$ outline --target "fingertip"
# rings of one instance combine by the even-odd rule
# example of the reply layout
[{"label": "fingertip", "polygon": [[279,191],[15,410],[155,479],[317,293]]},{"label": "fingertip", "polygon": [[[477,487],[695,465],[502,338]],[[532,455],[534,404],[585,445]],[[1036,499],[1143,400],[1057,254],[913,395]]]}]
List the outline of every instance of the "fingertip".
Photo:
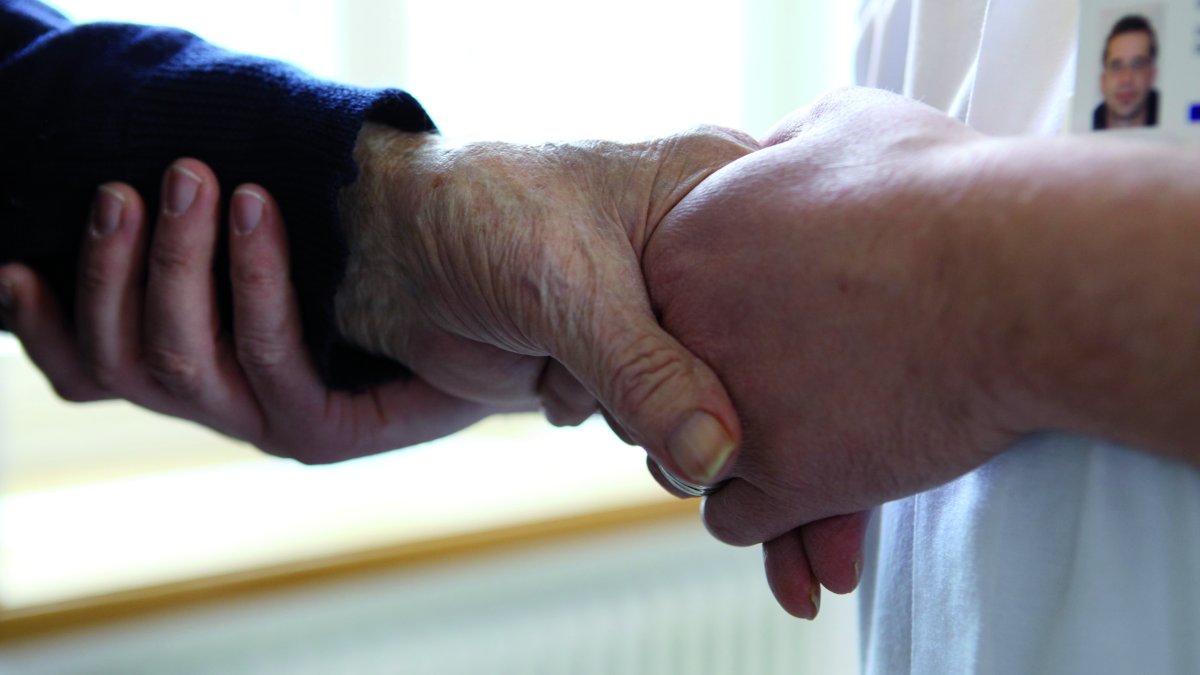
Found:
[{"label": "fingertip", "polygon": [[[15,313],[20,312],[24,309],[54,300],[49,295],[49,289],[33,269],[27,265],[17,262],[12,262],[0,266],[0,285],[7,288],[2,293],[7,293],[7,303],[9,310]],[[58,308],[56,303],[53,308]]]},{"label": "fingertip", "polygon": [[268,189],[261,185],[256,183],[244,183],[237,186],[234,191],[234,195],[245,195],[250,198],[259,200],[264,206],[264,211],[263,215],[264,219],[268,218],[277,221],[281,220],[278,210],[278,204]]},{"label": "fingertip", "polygon": [[11,263],[0,266],[0,314],[5,319],[4,324],[11,330],[11,317],[17,310],[21,293],[21,285],[24,278],[30,274],[30,269],[19,263]]},{"label": "fingertip", "polygon": [[[772,536],[764,536],[760,531],[766,519],[765,514],[771,513],[771,506],[763,503],[764,498],[759,490],[742,479],[734,478],[725,483],[719,490],[703,499],[701,507],[701,516],[706,529],[713,537],[724,543],[735,546],[749,546],[768,540]],[[777,529],[772,535],[779,534]]]},{"label": "fingertip", "polygon": [[548,359],[538,383],[538,394],[545,417],[553,426],[577,426],[590,417],[598,408],[598,404],[590,392],[557,360]]},{"label": "fingertip", "polygon": [[793,530],[763,544],[763,562],[769,588],[782,608],[794,617],[812,620],[818,615],[820,604],[820,586],[811,569],[802,544],[799,530]]},{"label": "fingertip", "polygon": [[3,326],[19,340],[28,357],[43,374],[57,394],[65,400],[80,402],[100,399],[105,396],[94,387],[82,369],[73,340],[64,323],[58,305],[49,288],[30,267],[17,263],[11,263],[0,267],[0,296],[8,296],[0,301]]},{"label": "fingertip", "polygon": [[713,485],[730,471],[737,443],[727,424],[707,410],[700,409],[686,413],[682,421],[668,434],[666,442],[666,452],[683,477],[702,485]]},{"label": "fingertip", "polygon": [[93,239],[101,239],[116,231],[123,222],[123,213],[127,204],[127,199],[122,190],[118,189],[119,184],[102,184],[97,188],[92,203],[88,231]]},{"label": "fingertip", "polygon": [[173,170],[178,171],[203,183],[211,182],[216,183],[217,179],[215,174],[211,168],[204,162],[198,159],[186,156],[178,158],[171,163],[167,170],[168,173]]},{"label": "fingertip", "polygon": [[282,221],[280,209],[269,191],[262,186],[255,183],[244,183],[235,188],[229,203],[229,221],[235,233],[247,237],[255,232],[265,223],[276,223]]},{"label": "fingertip", "polygon": [[[629,433],[606,408],[601,407],[600,412],[610,428],[619,439],[627,445],[634,446],[638,445]],[[648,461],[653,461],[653,458],[647,457]]]},{"label": "fingertip", "polygon": [[229,221],[233,228],[234,233],[247,237],[256,231],[266,209],[266,198],[261,191],[244,185],[233,191],[233,196],[229,202]]},{"label": "fingertip", "polygon": [[286,235],[281,227],[277,226],[281,221],[275,202],[265,189],[255,184],[242,184],[235,189],[230,199],[229,212],[231,243],[232,274],[235,291],[235,310],[240,303],[256,312],[267,309],[279,310],[291,305],[289,259]]},{"label": "fingertip", "polygon": [[113,246],[112,242],[122,245],[139,240],[144,230],[144,203],[138,192],[128,184],[117,182],[109,182],[99,185],[94,194],[88,221],[88,235],[85,239],[80,259],[80,270],[86,271],[86,266],[97,247]]},{"label": "fingertip", "polygon": [[814,573],[822,585],[834,593],[844,594],[851,592],[857,587],[861,575],[864,541],[870,517],[869,510],[857,513],[831,517],[808,524],[803,528],[802,535],[805,551]]},{"label": "fingertip", "polygon": [[161,187],[160,215],[173,219],[179,219],[190,213],[193,207],[198,205],[205,210],[194,212],[202,216],[210,214],[208,210],[215,207],[220,195],[218,179],[208,165],[196,159],[187,157],[177,159],[168,166],[163,175]]},{"label": "fingertip", "polygon": [[98,187],[98,192],[103,191],[112,194],[122,202],[123,208],[121,214],[121,227],[133,226],[139,227],[144,223],[145,215],[145,204],[140,193],[130,185],[122,182],[107,182]]}]

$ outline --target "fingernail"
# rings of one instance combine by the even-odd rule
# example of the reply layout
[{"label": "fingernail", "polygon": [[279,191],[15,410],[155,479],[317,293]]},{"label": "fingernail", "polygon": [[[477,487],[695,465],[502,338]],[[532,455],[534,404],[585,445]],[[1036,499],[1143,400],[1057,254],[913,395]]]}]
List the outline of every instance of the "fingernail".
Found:
[{"label": "fingernail", "polygon": [[855,575],[856,584],[861,581],[862,561],[860,558],[856,558],[853,564]]},{"label": "fingernail", "polygon": [[667,442],[667,452],[690,481],[707,484],[721,472],[735,447],[733,439],[721,423],[711,415],[702,411],[696,411],[671,434]]},{"label": "fingernail", "polygon": [[261,222],[266,202],[265,197],[255,190],[243,188],[234,191],[232,209],[233,225],[238,234],[247,235],[252,233]]},{"label": "fingernail", "polygon": [[93,236],[99,238],[109,235],[119,227],[126,202],[124,195],[119,191],[106,185],[101,185],[97,191],[93,208],[93,220],[91,230]]},{"label": "fingernail", "polygon": [[180,165],[172,165],[169,170],[165,209],[168,214],[176,216],[184,214],[190,207],[194,201],[203,180],[199,175]]},{"label": "fingernail", "polygon": [[[820,610],[820,589],[819,585],[814,585],[813,589],[810,592],[810,600],[813,606],[813,613],[812,618],[815,619]],[[818,584],[817,583],[814,579],[814,584]]]},{"label": "fingernail", "polygon": [[12,311],[15,305],[15,295],[13,285],[11,281],[7,279],[0,279],[0,311],[7,313]]}]

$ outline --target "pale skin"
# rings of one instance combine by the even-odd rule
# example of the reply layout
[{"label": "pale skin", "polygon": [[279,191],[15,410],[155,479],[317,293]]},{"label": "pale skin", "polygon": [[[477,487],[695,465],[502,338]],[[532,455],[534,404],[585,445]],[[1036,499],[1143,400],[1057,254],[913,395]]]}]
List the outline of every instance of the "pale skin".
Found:
[{"label": "pale skin", "polygon": [[[1192,310],[1200,301],[1200,159],[1186,150],[1110,139],[991,139],[923,105],[878,91],[850,90],[833,94],[788,119],[767,141],[767,149],[725,167],[682,201],[652,236],[642,263],[652,298],[666,328],[720,373],[743,420],[743,443],[731,482],[704,503],[704,520],[715,537],[739,545],[764,542],[768,578],[781,604],[795,615],[810,616],[816,610],[803,579],[810,535],[795,527],[835,515],[853,513],[945,483],[982,464],[1029,431],[1054,428],[1106,438],[1200,466],[1200,317]],[[861,528],[847,527],[838,545],[852,549],[845,537],[861,536]]]},{"label": "pale skin", "polygon": [[1147,102],[1150,91],[1154,88],[1157,75],[1156,63],[1151,48],[1151,35],[1141,31],[1117,34],[1108,41],[1100,82],[1101,90],[1104,95],[1108,129],[1146,126],[1147,121]]}]

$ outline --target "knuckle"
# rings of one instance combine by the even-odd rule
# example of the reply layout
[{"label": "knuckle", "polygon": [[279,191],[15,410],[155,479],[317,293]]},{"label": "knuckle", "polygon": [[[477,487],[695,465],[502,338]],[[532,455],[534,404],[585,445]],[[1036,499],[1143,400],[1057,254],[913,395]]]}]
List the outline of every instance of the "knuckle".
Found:
[{"label": "knuckle", "polygon": [[611,376],[609,387],[617,407],[623,410],[640,410],[657,400],[662,390],[673,382],[688,375],[691,369],[689,363],[676,351],[668,348],[653,336],[646,336],[636,340],[626,348]]},{"label": "knuckle", "polygon": [[339,455],[336,443],[330,439],[337,437],[336,432],[331,436],[327,429],[319,424],[301,423],[292,418],[278,420],[274,423],[268,421],[253,442],[258,449],[272,456],[290,459],[306,466],[318,466],[332,464],[346,457]]},{"label": "knuckle", "polygon": [[265,291],[272,291],[282,286],[286,281],[286,276],[278,270],[257,264],[239,264],[234,266],[232,271],[234,283],[249,293],[259,293]]},{"label": "knuckle", "polygon": [[739,149],[757,149],[759,144],[756,139],[748,133],[729,127],[711,124],[702,124],[693,128],[690,133],[710,143],[714,148],[723,149],[733,146]]},{"label": "knuckle", "polygon": [[245,367],[259,371],[270,371],[278,369],[289,360],[289,350],[282,341],[265,334],[238,334],[236,338],[236,348],[239,363]]},{"label": "knuckle", "polygon": [[186,275],[193,265],[193,260],[187,249],[170,242],[159,241],[152,247],[149,259],[149,264],[151,271],[170,276],[181,276]]},{"label": "knuckle", "polygon": [[121,271],[118,264],[106,256],[100,255],[91,255],[82,267],[78,280],[80,291],[87,295],[96,295],[104,293],[119,283]]},{"label": "knuckle", "polygon": [[778,123],[764,144],[769,146],[782,143],[803,135],[826,120],[838,118],[854,107],[863,96],[862,90],[854,87],[843,87],[826,91],[820,95],[807,106],[795,110]]},{"label": "knuckle", "polygon": [[261,451],[269,455],[276,457],[285,458],[292,457],[291,453],[287,452],[285,447],[277,438],[270,436],[262,438],[254,439],[253,444]]},{"label": "knuckle", "polygon": [[119,390],[124,380],[123,374],[124,370],[107,361],[97,357],[90,357],[83,360],[84,369],[96,387],[102,391],[115,392]]},{"label": "knuckle", "polygon": [[318,444],[305,443],[287,447],[286,449],[276,448],[278,455],[289,457],[305,466],[317,466],[333,464],[338,461],[338,457],[326,447]]},{"label": "knuckle", "polygon": [[751,152],[760,148],[759,142],[752,136],[742,131],[710,124],[703,124],[691,128],[673,137],[674,144],[678,150],[693,158],[702,158],[706,160],[705,165],[714,170]]},{"label": "knuckle", "polygon": [[73,403],[86,403],[100,399],[87,387],[75,382],[55,382],[51,381],[51,386],[56,395],[62,400]]},{"label": "knuckle", "polygon": [[834,88],[823,93],[815,99],[809,107],[803,111],[806,116],[813,119],[839,116],[849,111],[869,106],[880,98],[877,92],[870,89],[852,86],[844,86]]},{"label": "knuckle", "polygon": [[187,399],[196,398],[200,391],[200,371],[194,360],[174,350],[160,346],[152,346],[146,353],[145,359],[147,368],[152,378],[176,396]]}]

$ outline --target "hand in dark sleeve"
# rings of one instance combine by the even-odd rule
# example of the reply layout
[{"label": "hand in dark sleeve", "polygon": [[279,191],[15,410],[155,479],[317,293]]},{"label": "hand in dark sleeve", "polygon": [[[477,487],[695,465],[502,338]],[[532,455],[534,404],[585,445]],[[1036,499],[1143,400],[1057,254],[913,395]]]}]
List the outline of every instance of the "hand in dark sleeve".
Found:
[{"label": "hand in dark sleeve", "polygon": [[[302,339],[296,299],[290,282],[285,225],[277,204],[261,186],[249,184],[234,188],[228,210],[230,227],[221,228],[220,182],[208,167],[195,159],[180,159],[163,174],[159,211],[148,213],[142,196],[125,183],[100,185],[85,223],[74,312],[55,303],[46,284],[24,264],[0,266],[0,313],[60,397],[81,402],[121,397],[156,412],[191,420],[275,454],[310,463],[338,461],[431,440],[456,431],[505,408],[461,400],[437,390],[418,378],[397,379],[355,394],[328,390],[322,383]],[[222,276],[232,288],[232,327],[221,328],[214,289]],[[229,243],[229,269],[216,274],[212,266],[216,245],[223,228]],[[69,331],[63,316],[73,317],[74,329]]]},{"label": "hand in dark sleeve", "polygon": [[[56,296],[68,305],[73,302],[74,272],[90,197],[97,184],[120,179],[145,195],[155,195],[159,175],[176,156],[202,157],[229,186],[255,179],[275,195],[289,224],[289,242],[306,341],[320,370],[333,385],[353,385],[397,375],[398,369],[349,349],[339,342],[332,318],[332,297],[344,271],[347,246],[338,224],[337,196],[357,175],[352,153],[363,120],[370,118],[407,131],[427,131],[434,127],[417,102],[403,92],[355,89],[316,80],[284,64],[223,51],[181,30],[112,24],[75,25],[38,2],[16,2],[0,7],[0,220],[0,262],[23,260],[44,276]],[[155,196],[147,206],[156,211]]]}]

